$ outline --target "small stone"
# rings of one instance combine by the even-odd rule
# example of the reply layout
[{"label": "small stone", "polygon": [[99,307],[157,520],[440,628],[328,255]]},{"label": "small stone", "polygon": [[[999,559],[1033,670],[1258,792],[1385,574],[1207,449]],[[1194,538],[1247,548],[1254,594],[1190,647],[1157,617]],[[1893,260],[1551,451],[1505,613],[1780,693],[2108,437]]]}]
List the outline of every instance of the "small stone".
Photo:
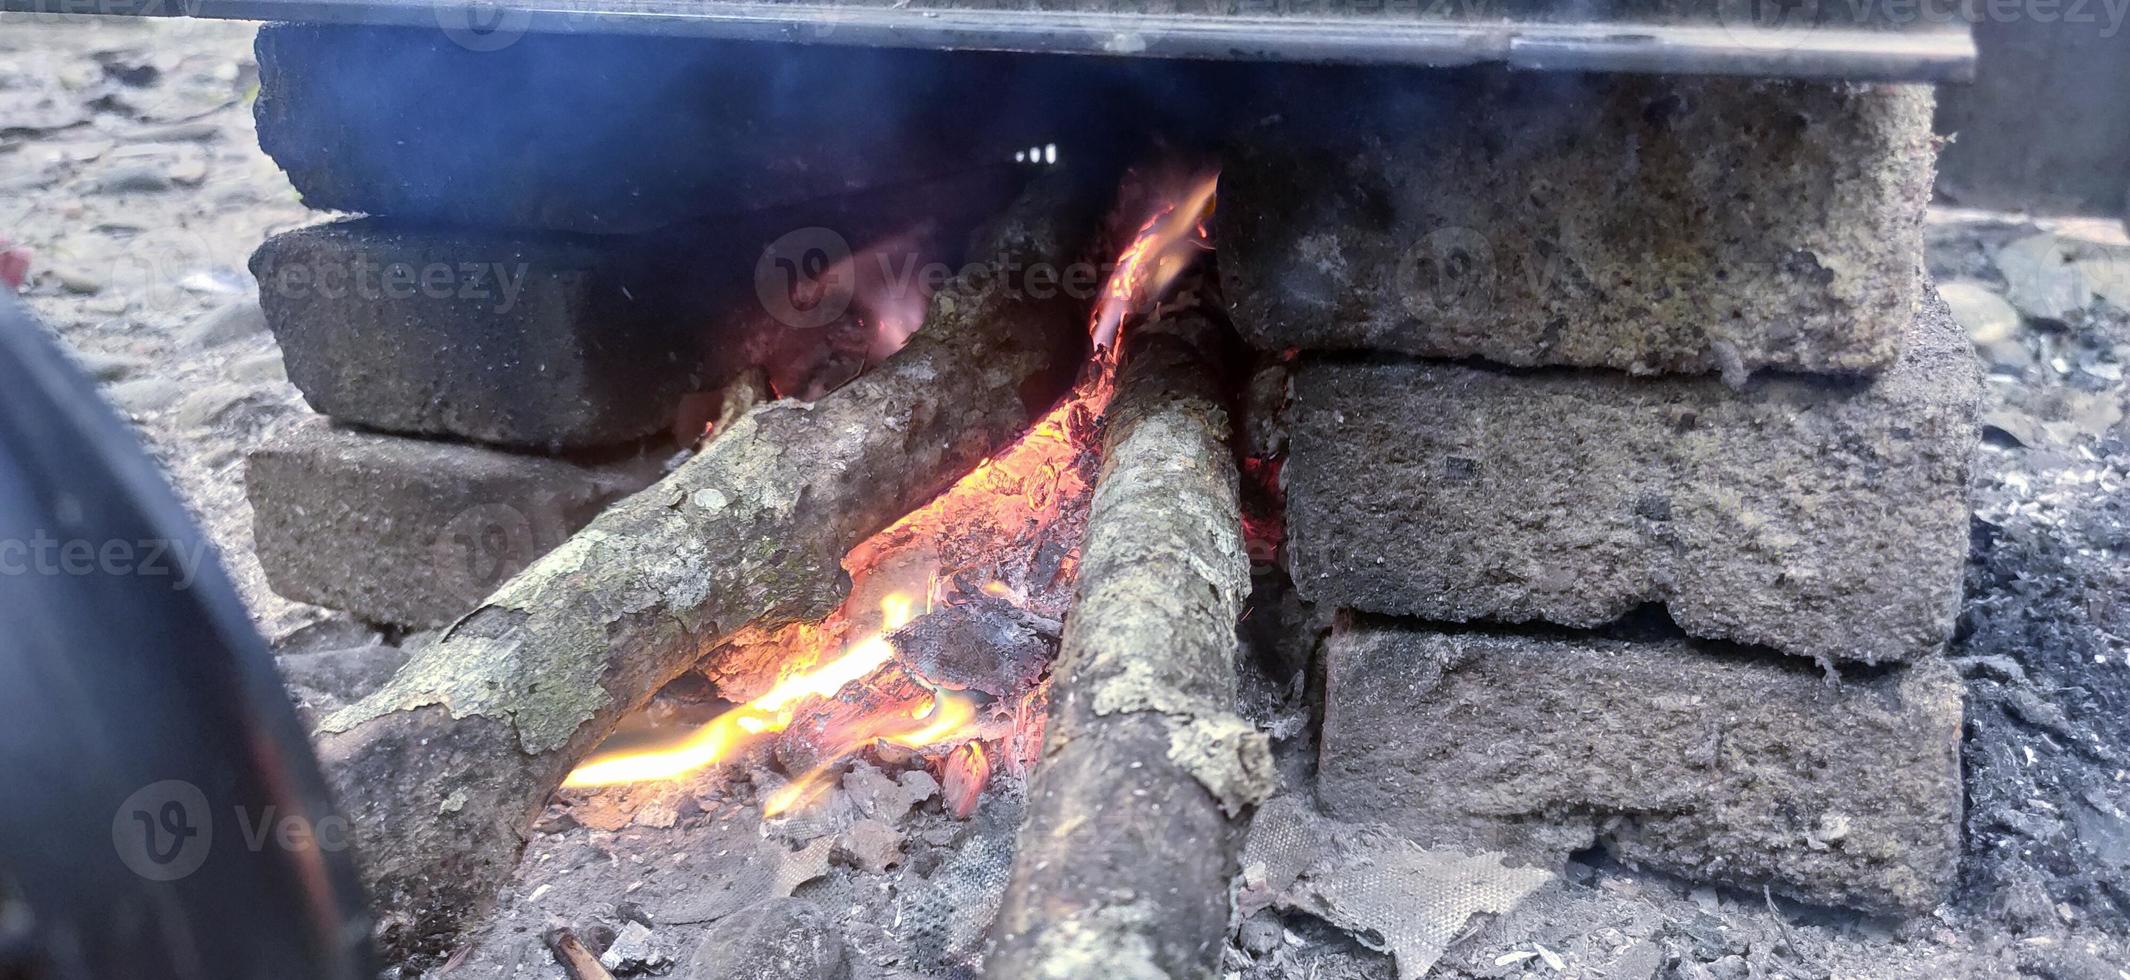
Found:
[{"label": "small stone", "polygon": [[132,306],[127,298],[112,292],[106,292],[90,299],[84,304],[84,308],[92,312],[110,315],[122,314]]},{"label": "small stone", "polygon": [[652,930],[637,922],[630,922],[619,933],[612,944],[600,957],[600,963],[608,969],[620,973],[637,973],[655,970],[670,961],[671,957],[654,945]]},{"label": "small stone", "polygon": [[168,177],[174,183],[186,186],[197,186],[205,180],[209,172],[207,161],[203,157],[187,156],[179,159],[169,168]]},{"label": "small stone", "polygon": [[855,821],[839,838],[835,853],[862,871],[880,873],[902,862],[902,834],[886,823],[876,819],[866,818]]},{"label": "small stone", "polygon": [[1709,965],[1709,975],[1716,980],[1747,980],[1751,975],[1752,971],[1746,960],[1740,955],[1732,954],[1724,957]]},{"label": "small stone", "polygon": [[286,383],[287,377],[283,361],[278,349],[243,358],[230,365],[225,373],[232,379],[257,385]]},{"label": "small stone", "polygon": [[784,898],[756,904],[718,920],[677,978],[690,980],[850,980],[852,972],[851,954],[842,936],[821,911],[803,900]]},{"label": "small stone", "polygon": [[165,166],[149,163],[127,163],[113,167],[95,181],[94,189],[103,193],[148,193],[166,191],[172,187],[172,179]]},{"label": "small stone", "polygon": [[148,377],[119,382],[104,389],[105,397],[118,407],[130,414],[138,416],[164,410],[185,393],[185,387],[171,379]]},{"label": "small stone", "polygon": [[52,274],[57,281],[66,291],[79,295],[94,295],[103,291],[105,284],[102,279],[76,267],[63,266],[52,269]]},{"label": "small stone", "polygon": [[843,789],[860,812],[867,817],[891,826],[899,826],[919,799],[909,789],[874,766],[860,761],[842,780]]},{"label": "small stone", "polygon": [[374,627],[348,616],[335,614],[327,618],[298,627],[274,639],[273,645],[277,655],[308,653],[349,649],[380,643],[382,639],[381,633]]},{"label": "small stone", "polygon": [[1243,921],[1240,931],[1240,941],[1243,948],[1254,955],[1262,957],[1280,946],[1284,929],[1277,916],[1269,911],[1261,911]]},{"label": "small stone", "polygon": [[1831,844],[1845,839],[1850,835],[1851,823],[1846,815],[1836,812],[1829,812],[1821,815],[1818,822],[1817,837],[1820,841]]},{"label": "small stone", "polygon": [[407,652],[380,643],[346,649],[284,654],[276,658],[276,665],[286,682],[329,694],[345,702],[357,701],[382,687],[408,659]]},{"label": "small stone", "polygon": [[192,429],[215,427],[237,430],[247,430],[274,415],[293,410],[290,404],[260,391],[256,387],[232,382],[219,382],[206,385],[185,396],[172,413],[172,422],[181,428]]},{"label": "small stone", "polygon": [[1952,280],[1937,284],[1938,292],[1950,309],[1954,318],[1979,348],[2005,341],[2014,336],[2022,324],[2019,312],[1998,293],[1982,283],[1970,280]]},{"label": "small stone", "polygon": [[678,794],[663,794],[641,804],[635,812],[633,823],[638,826],[661,829],[667,829],[676,825],[680,816],[679,809],[681,798]]},{"label": "small stone", "polygon": [[2092,291],[2071,250],[2053,234],[2039,233],[2008,243],[1996,255],[1996,264],[2007,282],[2006,299],[2025,316],[2046,321],[2063,322],[2073,313],[2084,309],[2091,299]]},{"label": "small stone", "polygon": [[75,359],[86,374],[102,384],[126,379],[140,370],[143,362],[129,355],[97,352],[75,352]]},{"label": "small stone", "polygon": [[198,349],[210,348],[265,333],[268,329],[267,321],[258,301],[253,298],[244,298],[200,315],[178,333],[181,342]]},{"label": "small stone", "polygon": [[904,772],[897,781],[910,793],[916,802],[922,802],[931,798],[942,790],[937,780],[926,770],[918,769]]}]

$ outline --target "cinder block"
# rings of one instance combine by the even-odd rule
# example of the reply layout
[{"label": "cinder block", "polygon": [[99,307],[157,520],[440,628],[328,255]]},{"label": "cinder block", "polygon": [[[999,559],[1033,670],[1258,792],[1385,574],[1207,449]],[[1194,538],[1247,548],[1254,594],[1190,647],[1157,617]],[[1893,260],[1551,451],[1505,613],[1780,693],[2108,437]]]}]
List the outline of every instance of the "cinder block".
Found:
[{"label": "cinder block", "polygon": [[1805,901],[1884,913],[1921,914],[1944,899],[1955,880],[1961,841],[1962,683],[1942,659],[1854,674],[1835,683],[1807,662],[1682,640],[1639,642],[1570,637],[1438,632],[1411,623],[1348,617],[1330,640],[1318,793],[1332,816],[1383,822],[1422,841],[1543,852],[1556,857],[1599,840],[1624,860],[1703,880],[1751,888],[1766,885]]},{"label": "cinder block", "polygon": [[1216,234],[1235,324],[1260,349],[1384,350],[1446,358],[1475,357],[1514,366],[1575,365],[1653,373],[1722,371],[1736,379],[1760,367],[1815,372],[1871,372],[1892,365],[1920,294],[1922,221],[1933,175],[1932,92],[1927,86],[1834,84],[1724,78],[1558,75],[1477,71],[1409,78],[1394,91],[1343,83],[1289,92],[1292,104],[1234,143],[1223,164]]},{"label": "cinder block", "polygon": [[1931,296],[1896,367],[1872,380],[1765,375],[1736,391],[1709,377],[1637,378],[1609,371],[1522,371],[1404,360],[1304,357],[1292,381],[1290,457],[1285,467],[1290,570],[1303,597],[1330,606],[1445,621],[1546,622],[1586,628],[1610,622],[1645,604],[1660,604],[1689,635],[1763,646],[1802,656],[1874,663],[1912,660],[1933,653],[1952,632],[1968,545],[1968,471],[1978,437],[1979,363],[1940,299]]},{"label": "cinder block", "polygon": [[421,628],[445,625],[469,611],[495,587],[590,521],[607,503],[651,484],[659,474],[659,461],[641,455],[589,465],[468,445],[366,433],[312,419],[258,449],[248,458],[247,493],[253,509],[255,548],[272,589],[289,598],[347,611],[372,621]]},{"label": "cinder block", "polygon": [[706,319],[684,316],[638,242],[625,238],[435,229],[377,218],[311,226],[269,238],[250,260],[267,320],[280,343],[290,379],[314,409],[335,419],[396,433],[450,436],[502,445],[550,450],[616,445],[669,427],[680,397],[704,384],[707,340],[716,334]]}]

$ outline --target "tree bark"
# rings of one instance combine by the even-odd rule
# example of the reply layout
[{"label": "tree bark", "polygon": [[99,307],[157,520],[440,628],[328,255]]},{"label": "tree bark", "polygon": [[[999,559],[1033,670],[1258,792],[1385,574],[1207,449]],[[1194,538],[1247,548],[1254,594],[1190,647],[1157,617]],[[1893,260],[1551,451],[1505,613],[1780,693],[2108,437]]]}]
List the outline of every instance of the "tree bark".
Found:
[{"label": "tree bark", "polygon": [[1187,312],[1137,329],[1126,344],[1103,462],[1083,545],[1077,591],[1053,674],[1049,725],[985,975],[993,980],[1145,980],[1216,976],[1229,916],[1228,892],[1241,841],[1241,813],[1270,793],[1273,775],[1266,739],[1236,715],[1236,628],[1248,584],[1223,370],[1231,360],[1226,329]]},{"label": "tree bark", "polygon": [[613,507],[504,586],[412,660],[380,692],[325,719],[315,737],[382,921],[380,940],[396,959],[441,953],[512,872],[534,815],[575,764],[606,738],[620,719],[738,630],[821,618],[837,607],[850,584],[839,562],[852,547],[934,496],[1020,434],[1065,391],[1084,357],[1086,303],[1028,278],[1030,268],[1076,262],[1105,202],[1097,184],[1060,172],[1035,183],[979,240],[979,260],[934,299],[922,330],[879,368],[816,402],[778,401],[753,408],[663,481]]}]

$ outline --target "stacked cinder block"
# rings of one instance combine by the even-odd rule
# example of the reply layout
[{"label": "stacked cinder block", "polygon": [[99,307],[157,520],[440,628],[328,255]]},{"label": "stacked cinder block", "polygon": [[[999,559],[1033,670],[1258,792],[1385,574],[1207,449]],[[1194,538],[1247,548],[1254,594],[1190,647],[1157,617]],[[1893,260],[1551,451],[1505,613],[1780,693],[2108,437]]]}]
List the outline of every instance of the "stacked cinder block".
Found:
[{"label": "stacked cinder block", "polygon": [[[1012,186],[1007,160],[1053,131],[1037,112],[997,112],[974,125],[950,95],[982,89],[1004,101],[1062,98],[1000,56],[883,50],[861,52],[643,37],[536,35],[479,45],[437,30],[285,24],[260,29],[259,139],[311,207],[365,215],[289,232],[264,243],[250,263],[292,381],[321,416],[254,453],[248,479],[258,553],[271,585],[282,594],[410,628],[448,624],[619,496],[647,485],[674,450],[660,436],[701,431],[683,406],[703,403],[749,365],[825,344],[820,322],[781,323],[763,289],[778,286],[764,246],[784,242],[790,274],[836,258],[834,246],[950,237],[996,207]],[[453,110],[439,92],[478,107]]]},{"label": "stacked cinder block", "polygon": [[319,225],[274,237],[250,262],[291,379],[323,418],[295,429],[253,452],[247,471],[256,549],[271,585],[285,596],[352,612],[373,621],[417,628],[446,624],[473,608],[486,593],[589,521],[606,502],[649,485],[666,450],[645,438],[669,429],[682,396],[703,386],[712,372],[701,325],[662,303],[630,240],[524,232],[478,232],[409,228],[382,217]]},{"label": "stacked cinder block", "polygon": [[[1224,284],[1239,328],[1262,350],[1292,350],[1286,480],[1289,569],[1303,597],[1344,610],[1328,646],[1318,801],[1336,816],[1381,821],[1432,843],[1560,854],[1601,841],[1619,858],[1718,883],[1775,889],[1807,901],[1891,913],[1927,911],[1950,889],[1959,845],[1961,685],[1940,658],[1953,627],[1967,542],[1966,472],[1978,434],[1979,365],[1922,274],[1920,227],[1932,176],[1931,93],[1920,87],[1644,77],[1512,76],[1486,72],[1437,75],[1394,92],[1298,93],[1325,112],[1274,114],[1224,161],[1218,230]],[[1652,634],[1653,609],[1676,624]]]},{"label": "stacked cinder block", "polygon": [[[712,179],[700,171],[717,135],[629,117],[631,99],[658,113],[670,100],[644,99],[625,85],[583,86],[584,58],[632,66],[628,81],[649,85],[711,70],[702,56],[688,62],[635,58],[626,43],[532,40],[518,52],[475,52],[436,32],[275,24],[259,32],[261,140],[313,206],[369,214],[277,235],[250,262],[291,380],[320,415],[256,450],[247,467],[256,549],[271,586],[284,595],[412,629],[444,625],[469,611],[496,585],[566,538],[615,498],[649,485],[672,448],[659,442],[688,393],[715,387],[732,368],[710,344],[709,318],[673,288],[702,279],[684,264],[713,257],[686,253],[648,231],[689,215],[674,199]],[[637,123],[666,132],[689,153],[647,153],[626,134]],[[447,88],[488,103],[478,117],[428,111]]]}]

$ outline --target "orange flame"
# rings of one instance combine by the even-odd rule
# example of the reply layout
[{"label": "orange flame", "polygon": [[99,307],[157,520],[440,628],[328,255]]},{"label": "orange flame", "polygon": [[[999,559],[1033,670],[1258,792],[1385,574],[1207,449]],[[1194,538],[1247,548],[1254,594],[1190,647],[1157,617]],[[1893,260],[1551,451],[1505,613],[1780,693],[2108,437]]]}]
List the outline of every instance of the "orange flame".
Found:
[{"label": "orange flame", "polygon": [[1145,312],[1188,266],[1197,252],[1208,248],[1206,224],[1215,204],[1218,176],[1217,172],[1194,178],[1187,192],[1174,202],[1163,206],[1145,221],[1133,241],[1122,254],[1099,299],[1089,328],[1096,347],[1113,349],[1123,322],[1131,315]]},{"label": "orange flame", "polygon": [[917,750],[957,739],[976,718],[976,702],[967,695],[934,694],[928,701],[900,719],[881,720],[869,719],[867,724],[854,726],[822,755],[825,760],[766,798],[762,806],[765,817],[777,817],[812,802],[828,784],[826,778],[844,758],[875,739]]},{"label": "orange flame", "polygon": [[881,600],[882,623],[878,631],[864,637],[839,658],[782,680],[759,697],[700,726],[673,745],[596,755],[571,772],[562,785],[566,787],[592,787],[676,778],[711,765],[752,737],[784,731],[792,719],[792,707],[809,697],[832,697],[847,685],[862,678],[893,660],[895,650],[884,635],[909,623],[913,617],[913,599],[900,591]]},{"label": "orange flame", "polygon": [[[954,590],[971,587],[963,575],[985,569],[1013,580],[986,579],[978,591],[1019,605],[1062,602],[1076,567],[1078,531],[1068,516],[1085,506],[1093,471],[1087,464],[1114,382],[1111,359],[1121,330],[1151,310],[1207,243],[1205,224],[1213,211],[1217,173],[1199,176],[1151,208],[1102,289],[1089,323],[1099,353],[1070,396],[1013,445],[986,460],[945,493],[851,550],[843,562],[857,583],[904,582],[886,571],[915,561],[932,580],[921,590],[888,593],[881,601],[881,622],[830,659],[781,678],[763,694],[666,744],[598,753],[571,773],[562,785],[581,788],[680,778],[715,763],[755,740],[800,726],[819,763],[762,799],[765,816],[784,815],[823,796],[845,757],[877,742],[925,752],[938,765],[958,816],[973,811],[996,762],[1016,773],[1025,769],[1039,749],[1045,700],[1040,688],[1026,692],[1012,705],[1011,734],[997,750],[972,741],[984,737],[978,714],[989,702],[981,696],[932,688],[926,679],[891,667],[897,651],[887,637],[937,601],[954,601]],[[922,315],[923,294],[892,294],[864,278],[875,252],[902,243],[892,239],[880,248],[863,250],[835,272],[857,276],[856,304],[875,332],[872,357],[883,357],[901,345]],[[1070,549],[1039,575],[1030,559],[1043,542],[1061,542]],[[1028,552],[1022,564],[995,561],[1018,547]],[[868,688],[863,697],[848,696],[854,684]],[[812,642],[795,642],[792,649],[802,655]]]}]

